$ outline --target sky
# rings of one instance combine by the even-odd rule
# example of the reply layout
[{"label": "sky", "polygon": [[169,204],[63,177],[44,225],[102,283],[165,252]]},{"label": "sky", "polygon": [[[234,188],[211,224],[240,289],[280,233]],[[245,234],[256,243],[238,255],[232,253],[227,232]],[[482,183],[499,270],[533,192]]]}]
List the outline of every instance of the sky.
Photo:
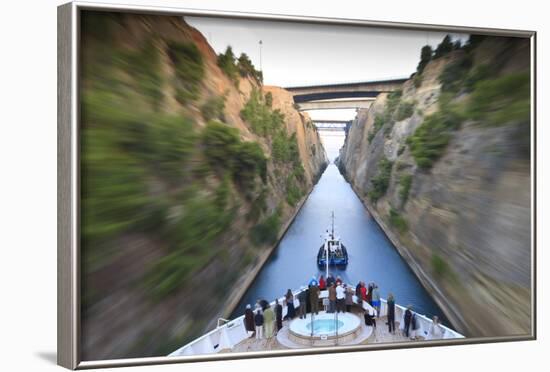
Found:
[{"label": "sky", "polygon": [[[409,30],[383,29],[382,28],[345,26],[220,18],[196,17],[185,17],[185,20],[203,34],[217,53],[224,52],[229,44],[237,56],[244,52],[249,56],[256,68],[263,71],[264,85],[275,85],[285,87],[387,79],[408,77],[416,70],[422,46],[429,44],[436,48],[446,33]],[[313,119],[352,119],[355,115],[355,110],[320,110],[308,112]],[[466,39],[466,35],[451,35],[455,38]]]}]

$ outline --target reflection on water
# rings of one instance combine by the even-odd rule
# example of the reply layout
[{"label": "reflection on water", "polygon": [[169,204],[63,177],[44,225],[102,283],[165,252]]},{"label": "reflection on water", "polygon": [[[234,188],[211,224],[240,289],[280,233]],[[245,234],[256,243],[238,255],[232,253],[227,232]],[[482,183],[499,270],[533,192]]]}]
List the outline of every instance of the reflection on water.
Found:
[{"label": "reflection on water", "polygon": [[378,283],[382,298],[387,298],[388,293],[393,293],[398,304],[405,305],[412,304],[418,313],[430,316],[443,314],[403,260],[375,221],[367,211],[350,186],[333,163],[344,140],[343,132],[321,132],[321,137],[331,163],[314,188],[280,243],[243,298],[232,317],[242,314],[247,303],[254,304],[258,298],[264,298],[270,301],[277,297],[281,297],[289,288],[293,290],[307,284],[312,275],[318,276],[323,274],[316,264],[316,256],[322,241],[321,234],[330,226],[330,214],[334,210],[336,234],[340,236],[348,251],[349,263],[345,270],[331,268],[333,276],[340,275],[345,282],[355,284],[360,280]]}]

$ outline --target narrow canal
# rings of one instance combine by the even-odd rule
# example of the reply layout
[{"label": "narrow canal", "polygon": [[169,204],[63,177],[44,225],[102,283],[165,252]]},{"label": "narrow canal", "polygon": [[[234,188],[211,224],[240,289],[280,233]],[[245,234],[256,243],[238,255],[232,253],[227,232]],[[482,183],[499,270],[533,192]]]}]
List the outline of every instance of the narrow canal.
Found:
[{"label": "narrow canal", "polygon": [[344,132],[321,132],[321,137],[328,156],[331,162],[318,182],[277,247],[246,293],[231,318],[241,315],[244,311],[246,304],[254,304],[259,297],[270,301],[282,296],[289,288],[294,290],[308,283],[313,275],[317,277],[325,272],[316,265],[316,255],[322,243],[322,233],[329,228],[331,211],[335,212],[335,231],[347,248],[349,256],[349,264],[345,270],[330,268],[334,276],[338,275],[346,282],[355,285],[360,280],[377,283],[382,297],[387,298],[388,293],[393,293],[397,303],[404,306],[412,304],[416,312],[430,316],[437,315],[445,319],[441,311],[421,284],[373,218],[365,208],[333,162],[344,142]]}]

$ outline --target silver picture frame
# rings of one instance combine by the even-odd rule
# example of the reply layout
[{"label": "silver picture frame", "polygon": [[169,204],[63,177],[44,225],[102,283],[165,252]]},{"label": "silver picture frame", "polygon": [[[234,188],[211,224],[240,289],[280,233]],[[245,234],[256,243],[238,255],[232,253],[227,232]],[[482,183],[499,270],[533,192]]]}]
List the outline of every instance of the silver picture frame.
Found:
[{"label": "silver picture frame", "polygon": [[57,11],[58,49],[58,108],[57,205],[58,209],[57,222],[57,359],[58,365],[71,369],[80,369],[206,361],[313,354],[320,353],[319,349],[281,350],[239,353],[173,357],[150,357],[125,359],[87,361],[80,358],[81,340],[80,317],[80,161],[79,132],[79,43],[80,15],[83,10],[94,10],[169,15],[219,17],[236,19],[295,22],[313,24],[384,28],[388,29],[438,31],[530,38],[531,52],[530,60],[531,68],[531,213],[531,334],[523,336],[481,337],[424,342],[381,344],[323,348],[322,353],[329,353],[420,347],[459,345],[528,340],[535,340],[537,336],[536,299],[536,226],[536,180],[536,147],[537,135],[536,106],[537,74],[536,63],[537,31],[501,29],[447,25],[419,24],[352,19],[326,18],[303,16],[206,10],[171,7],[124,5],[75,1],[59,6]]}]

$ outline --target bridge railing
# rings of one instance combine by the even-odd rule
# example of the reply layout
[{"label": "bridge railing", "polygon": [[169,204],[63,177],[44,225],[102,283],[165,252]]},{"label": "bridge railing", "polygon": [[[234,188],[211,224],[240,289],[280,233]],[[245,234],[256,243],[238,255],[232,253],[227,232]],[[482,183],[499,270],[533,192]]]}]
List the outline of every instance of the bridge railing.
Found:
[{"label": "bridge railing", "polygon": [[291,86],[283,87],[287,90],[297,89],[317,87],[326,87],[337,86],[350,85],[371,84],[392,82],[401,81],[405,81],[409,79],[409,76],[392,76],[373,80],[361,81],[354,80],[350,81],[343,81],[331,83],[323,82],[298,84]]}]

